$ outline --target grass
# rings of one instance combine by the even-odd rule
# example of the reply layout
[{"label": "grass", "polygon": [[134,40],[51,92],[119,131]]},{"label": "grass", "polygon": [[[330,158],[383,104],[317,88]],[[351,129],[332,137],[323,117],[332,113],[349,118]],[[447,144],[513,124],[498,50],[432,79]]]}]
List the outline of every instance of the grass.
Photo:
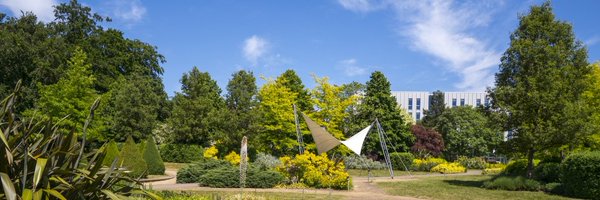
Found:
[{"label": "grass", "polygon": [[[374,177],[390,177],[389,170],[383,169],[381,170],[371,170],[371,176]],[[351,169],[347,169],[348,173],[352,176],[368,176],[368,170]],[[408,171],[398,170],[394,170],[394,175],[396,176],[400,176],[409,175]],[[419,175],[428,174],[432,172],[419,172],[411,171],[410,174],[414,175]]]},{"label": "grass", "polygon": [[164,165],[165,165],[165,169],[172,170],[177,170],[189,165],[191,163],[177,163],[165,162]]},{"label": "grass", "polygon": [[492,176],[478,175],[471,176],[455,176],[433,177],[426,177],[416,180],[397,182],[381,182],[377,185],[391,195],[404,196],[408,196],[420,198],[435,199],[495,199],[499,200],[518,199],[570,199],[560,196],[547,194],[543,192],[517,191],[489,190],[481,187],[484,181],[489,180]]},{"label": "grass", "polygon": [[306,193],[268,192],[257,192],[247,189],[242,195],[240,192],[209,191],[195,192],[190,191],[182,192],[172,192],[170,191],[156,192],[166,200],[178,200],[215,199],[258,199],[264,200],[277,199],[332,199],[334,200],[343,198],[340,196],[334,195],[312,194],[308,191]]}]

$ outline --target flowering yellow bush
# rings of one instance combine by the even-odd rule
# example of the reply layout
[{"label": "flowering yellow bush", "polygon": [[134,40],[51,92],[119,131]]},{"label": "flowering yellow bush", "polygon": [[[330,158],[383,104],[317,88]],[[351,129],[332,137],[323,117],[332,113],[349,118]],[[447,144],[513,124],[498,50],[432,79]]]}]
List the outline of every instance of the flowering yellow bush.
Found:
[{"label": "flowering yellow bush", "polygon": [[462,173],[466,172],[466,168],[459,163],[455,162],[451,163],[445,163],[439,164],[431,169],[431,172],[438,172],[443,174],[447,174]]},{"label": "flowering yellow bush", "polygon": [[214,145],[204,151],[203,154],[204,158],[209,159],[218,159],[216,155],[217,155],[218,151],[218,150]]},{"label": "flowering yellow bush", "polygon": [[241,156],[236,153],[237,152],[232,151],[227,155],[226,155],[224,159],[234,165],[238,165],[240,164]]},{"label": "flowering yellow bush", "polygon": [[501,163],[496,163],[498,164],[487,164],[485,169],[482,170],[482,175],[492,175],[499,174],[504,171],[504,170],[506,167],[506,165]]},{"label": "flowering yellow bush", "polygon": [[351,187],[351,179],[349,175],[345,170],[344,162],[338,162],[336,163],[328,159],[327,154],[316,155],[306,151],[305,154],[297,155],[293,158],[286,156],[280,158],[282,164],[277,167],[277,170],[283,173],[289,180],[293,184],[302,183],[310,187],[319,188],[348,189],[347,188]]},{"label": "flowering yellow bush", "polygon": [[415,159],[413,160],[413,164],[411,165],[411,169],[417,171],[431,171],[432,168],[440,164],[447,163],[447,161],[441,158],[433,158],[429,157],[431,158],[421,159]]}]

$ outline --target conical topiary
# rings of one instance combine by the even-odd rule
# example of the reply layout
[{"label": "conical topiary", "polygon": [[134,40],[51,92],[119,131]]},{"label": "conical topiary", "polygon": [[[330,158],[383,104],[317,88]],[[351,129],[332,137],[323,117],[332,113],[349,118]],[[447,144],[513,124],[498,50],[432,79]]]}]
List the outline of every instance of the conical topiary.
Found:
[{"label": "conical topiary", "polygon": [[107,144],[106,151],[106,155],[103,161],[103,165],[111,167],[113,161],[120,153],[117,145],[115,141],[113,140],[112,140],[108,143]]},{"label": "conical topiary", "polygon": [[138,145],[138,150],[143,156],[146,146],[146,140],[141,140],[139,144]]},{"label": "conical topiary", "polygon": [[125,167],[129,171],[129,176],[136,178],[141,176],[146,178],[147,165],[143,158],[143,157],[133,139],[130,135],[126,141],[121,151],[121,167]]},{"label": "conical topiary", "polygon": [[147,164],[148,168],[148,174],[153,175],[160,175],[164,174],[165,168],[164,164],[157,147],[154,138],[151,136],[149,136],[146,143],[144,152],[143,157]]}]

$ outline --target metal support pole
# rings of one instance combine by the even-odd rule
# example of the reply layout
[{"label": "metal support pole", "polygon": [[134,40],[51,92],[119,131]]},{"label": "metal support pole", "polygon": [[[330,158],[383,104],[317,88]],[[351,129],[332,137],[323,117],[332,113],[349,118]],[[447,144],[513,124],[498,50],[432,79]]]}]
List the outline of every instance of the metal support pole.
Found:
[{"label": "metal support pole", "polygon": [[388,166],[391,178],[393,179],[394,177],[393,166],[392,166],[390,157],[385,140],[385,133],[381,126],[377,118],[375,121],[377,125],[380,140],[380,144],[383,151],[387,167]]}]

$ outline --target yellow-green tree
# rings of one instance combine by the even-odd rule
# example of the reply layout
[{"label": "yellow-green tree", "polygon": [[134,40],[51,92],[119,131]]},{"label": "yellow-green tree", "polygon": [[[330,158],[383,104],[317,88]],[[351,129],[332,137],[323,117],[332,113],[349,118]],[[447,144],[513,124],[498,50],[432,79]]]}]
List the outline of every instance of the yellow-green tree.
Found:
[{"label": "yellow-green tree", "polygon": [[[596,63],[592,64],[592,73],[588,75],[588,81],[590,81],[590,86],[587,91],[583,92],[583,97],[586,103],[592,111],[591,118],[589,125],[593,128],[597,128],[593,130],[598,130],[597,127],[600,126],[600,62]],[[587,138],[583,143],[583,148],[589,148],[595,150],[600,150],[600,132],[596,132]]]},{"label": "yellow-green tree", "polygon": [[292,106],[296,102],[297,94],[293,92],[289,88],[285,86],[286,80],[283,78],[279,78],[277,82],[272,80],[268,80],[259,91],[259,98],[260,104],[258,110],[261,115],[261,127],[262,131],[253,139],[258,151],[270,153],[277,156],[284,155],[292,155],[298,153],[297,148],[298,144],[295,130],[294,115]]},{"label": "yellow-green tree", "polygon": [[[344,121],[350,114],[347,110],[356,103],[358,97],[355,94],[346,98],[344,95],[344,89],[340,86],[330,84],[328,77],[321,78],[314,76],[316,87],[311,91],[312,103],[315,109],[314,112],[310,113],[311,118],[324,127],[335,137],[339,139],[345,139],[344,133],[342,129]],[[343,147],[340,152],[349,152],[349,149]]]}]

